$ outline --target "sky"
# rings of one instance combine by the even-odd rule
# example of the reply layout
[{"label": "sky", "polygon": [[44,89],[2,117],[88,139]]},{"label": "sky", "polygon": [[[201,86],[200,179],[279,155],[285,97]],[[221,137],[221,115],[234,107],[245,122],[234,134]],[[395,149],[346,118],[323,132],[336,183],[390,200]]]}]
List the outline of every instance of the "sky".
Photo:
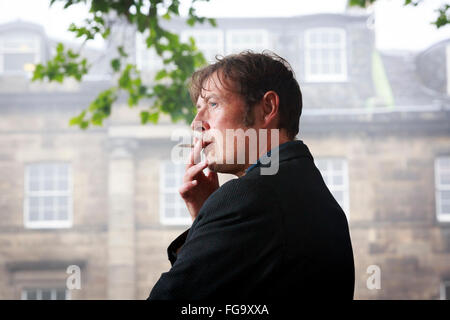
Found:
[{"label": "sky", "polygon": [[[410,50],[415,51],[422,50],[439,41],[450,37],[450,25],[439,29],[429,23],[438,15],[435,11],[442,3],[450,3],[450,0],[426,0],[416,7],[409,6],[403,7],[404,0],[378,0],[368,11],[374,12],[375,20],[376,47],[381,50]],[[212,0],[197,5],[197,14],[214,17],[283,17],[317,13],[343,13],[346,8],[346,0]],[[71,22],[81,23],[87,12],[86,6],[78,5],[64,11],[61,4],[57,3],[49,9],[49,0],[0,0],[0,24],[18,19],[38,23],[43,25],[48,35],[58,40],[74,40],[72,34],[66,31]],[[190,0],[182,0],[181,13],[186,12],[187,5]],[[103,43],[99,39],[94,45],[100,47]]]}]

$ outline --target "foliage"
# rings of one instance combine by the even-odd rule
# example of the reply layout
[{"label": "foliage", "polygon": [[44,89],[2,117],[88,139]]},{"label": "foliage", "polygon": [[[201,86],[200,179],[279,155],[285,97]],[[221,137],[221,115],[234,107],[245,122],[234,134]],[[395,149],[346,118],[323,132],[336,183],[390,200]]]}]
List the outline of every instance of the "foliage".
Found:
[{"label": "foliage", "polygon": [[[434,11],[438,12],[438,16],[435,21],[431,22],[433,24],[438,28],[442,27],[448,24],[450,24],[450,4],[443,4],[441,7]],[[374,3],[377,0],[349,0],[348,2],[350,6],[353,6],[366,7]],[[424,1],[422,0],[404,0],[404,6],[409,5],[416,6],[422,2]]]},{"label": "foliage", "polygon": [[[126,94],[129,107],[137,106],[144,99],[151,101],[151,106],[140,112],[141,124],[149,122],[156,123],[161,112],[170,115],[173,121],[183,120],[191,122],[195,114],[187,89],[187,84],[190,76],[196,69],[206,63],[202,54],[197,48],[193,39],[186,43],[181,42],[178,35],[164,29],[161,25],[161,19],[169,20],[174,16],[179,16],[180,0],[50,0],[50,6],[57,2],[64,2],[64,10],[81,2],[89,6],[89,17],[84,20],[84,24],[80,26],[71,23],[69,30],[78,38],[83,39],[83,44],[78,52],[65,48],[62,43],[57,44],[56,55],[44,65],[40,64],[36,66],[33,76],[33,81],[44,80],[62,82],[67,78],[73,78],[80,82],[88,72],[92,64],[82,57],[81,51],[85,44],[98,36],[102,37],[115,44],[118,53],[110,62],[111,69],[117,81],[113,86],[99,93],[92,103],[78,115],[70,119],[70,125],[77,125],[84,130],[91,124],[101,126],[104,120],[110,116],[113,105],[118,99],[121,94]],[[153,48],[159,56],[163,58],[164,68],[156,73],[154,86],[147,85],[142,81],[141,74],[134,63],[130,63],[129,54],[122,44],[116,44],[111,36],[117,26],[124,21],[129,26],[133,26],[136,31],[144,35],[147,48]],[[215,20],[197,16],[194,6],[195,2],[208,0],[192,0],[186,23],[192,27],[195,23],[209,22],[212,26],[216,25]]]}]

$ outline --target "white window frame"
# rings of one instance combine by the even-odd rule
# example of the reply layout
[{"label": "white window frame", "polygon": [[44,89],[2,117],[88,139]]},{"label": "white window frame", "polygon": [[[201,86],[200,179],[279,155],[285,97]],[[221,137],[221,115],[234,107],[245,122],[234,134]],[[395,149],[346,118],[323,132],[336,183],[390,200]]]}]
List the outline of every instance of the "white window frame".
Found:
[{"label": "white window frame", "polygon": [[446,47],[446,71],[447,89],[446,87],[447,95],[449,95],[450,97],[450,44],[447,44]]},{"label": "white window frame", "polygon": [[[450,191],[450,184],[441,184],[441,174],[444,169],[441,167],[440,162],[442,160],[446,160],[450,161],[450,156],[445,156],[447,157],[439,157],[435,159],[435,190],[436,212],[436,217],[439,222],[450,222],[450,213],[442,213],[441,208],[441,202],[442,200],[440,196],[440,191]],[[449,170],[449,175],[450,173],[450,168],[446,169]]]},{"label": "white window frame", "polygon": [[[199,50],[201,50],[209,64],[215,62],[215,55],[224,55],[225,50],[224,49],[224,32],[219,29],[200,29],[194,30],[190,29],[188,30],[184,30],[181,34],[181,41],[188,42],[190,37],[193,37]],[[216,36],[217,40],[215,44],[209,43],[202,43],[198,38],[203,35],[208,36]],[[210,51],[215,52],[214,54],[210,54]]]},{"label": "white window frame", "polygon": [[[226,35],[226,54],[238,53],[245,50],[252,50],[260,54],[262,50],[269,49],[269,32],[264,29],[230,29],[232,30],[227,30]],[[252,47],[248,46],[249,47],[243,47],[234,45],[232,39],[234,35],[246,35],[248,34],[260,34],[262,37],[262,42],[259,46],[259,48]],[[234,48],[238,48],[237,50]]]},{"label": "white window frame", "polygon": [[[347,69],[347,46],[346,31],[341,28],[313,28],[305,31],[304,36],[304,59],[305,81],[308,82],[345,82],[348,80]],[[310,50],[314,48],[325,49],[337,49],[341,50],[341,60],[340,58],[341,73],[327,73],[329,74],[321,73],[313,74],[311,69],[311,65],[312,61],[310,54]],[[335,33],[339,34],[341,40],[338,46],[333,48],[331,44],[311,44],[311,36],[315,33]]]},{"label": "white window frame", "polygon": [[[72,227],[73,223],[73,194],[72,171],[71,164],[66,162],[58,162],[53,161],[49,162],[39,162],[27,164],[25,169],[24,200],[24,224],[25,228],[35,229],[68,228]],[[50,165],[67,165],[68,171],[67,182],[68,180],[68,190],[64,191],[33,191],[29,190],[30,182],[30,170],[33,165],[41,165],[43,164]],[[66,220],[48,220],[30,221],[29,216],[29,197],[32,196],[42,197],[49,196],[67,196],[68,199],[67,204],[68,216]]]},{"label": "white window frame", "polygon": [[[343,158],[335,157],[317,157],[314,161],[320,172],[328,188],[334,197],[333,191],[343,191],[342,201],[343,203],[338,202],[344,211],[349,222],[350,218],[350,210],[349,202],[350,204],[349,193],[349,184],[348,163],[347,159]],[[331,184],[331,185],[327,183],[328,179],[324,176],[326,174],[332,177],[336,172],[342,173],[342,185],[335,185]],[[332,161],[342,161],[342,171],[337,171],[332,168]],[[326,172],[322,172],[317,165],[317,161],[325,161],[327,167]]]},{"label": "white window frame", "polygon": [[62,288],[47,288],[41,287],[43,288],[26,288],[22,289],[21,294],[21,300],[28,300],[27,295],[28,297],[28,291],[32,290],[36,291],[36,300],[42,300],[42,291],[46,290],[50,290],[51,297],[50,300],[56,300],[56,295],[58,290],[65,290],[65,299],[63,300],[71,300],[71,294],[70,290]]},{"label": "white window frame", "polygon": [[446,294],[446,287],[450,287],[450,281],[442,281],[440,284],[440,300],[450,300],[450,297],[447,297]]},{"label": "white window frame", "polygon": [[33,44],[32,48],[24,46],[25,44],[17,48],[6,48],[4,43],[15,35],[17,36],[17,34],[12,34],[7,36],[0,36],[0,74],[25,74],[30,72],[25,70],[5,71],[4,60],[4,54],[16,54],[29,53],[34,54],[34,59],[33,64],[35,65],[41,61],[41,43],[39,37],[35,35],[21,34],[18,35],[19,40],[16,41],[19,42],[22,40]]},{"label": "white window frame", "polygon": [[[137,32],[135,42],[136,40],[136,65],[138,69],[143,72],[148,72],[155,73],[162,69],[164,66],[163,62],[163,58],[158,55],[154,47],[148,49],[145,40],[147,35]],[[150,58],[152,64],[144,63],[145,57],[144,51],[148,51]]]},{"label": "white window frame", "polygon": [[[181,199],[178,190],[182,183],[182,179],[184,172],[185,164],[175,164],[171,161],[163,161],[160,165],[160,195],[159,199],[160,205],[160,223],[164,225],[179,225],[186,226],[191,224],[192,220],[187,209],[186,205],[181,201],[176,201],[174,207],[176,214],[185,211],[186,213],[185,217],[167,217],[165,213],[166,213],[166,205],[164,197],[165,194],[170,193]],[[176,165],[175,186],[173,187],[166,187],[165,183],[166,179],[166,166],[170,166]]]}]

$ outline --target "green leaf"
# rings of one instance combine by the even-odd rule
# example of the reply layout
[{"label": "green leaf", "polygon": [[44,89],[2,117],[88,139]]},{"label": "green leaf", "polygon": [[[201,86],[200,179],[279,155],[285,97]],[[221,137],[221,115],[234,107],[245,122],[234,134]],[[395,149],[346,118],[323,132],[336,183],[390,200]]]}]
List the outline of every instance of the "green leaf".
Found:
[{"label": "green leaf", "polygon": [[167,70],[163,69],[159,71],[158,71],[156,75],[155,76],[155,80],[157,80],[157,81],[162,79],[168,76]]},{"label": "green leaf", "polygon": [[116,58],[112,60],[111,61],[111,66],[115,72],[118,72],[120,70],[121,64],[120,59]]},{"label": "green leaf", "polygon": [[117,47],[117,49],[119,53],[120,56],[124,58],[127,58],[128,56],[128,55],[125,51],[123,47],[124,46],[121,46]]}]

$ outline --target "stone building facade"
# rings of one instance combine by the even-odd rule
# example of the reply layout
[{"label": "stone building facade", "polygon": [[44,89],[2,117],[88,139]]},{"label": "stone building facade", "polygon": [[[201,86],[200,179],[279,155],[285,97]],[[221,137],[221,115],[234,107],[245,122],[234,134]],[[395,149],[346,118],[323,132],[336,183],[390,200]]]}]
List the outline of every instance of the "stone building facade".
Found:
[{"label": "stone building facade", "polygon": [[[443,41],[420,53],[389,53],[376,51],[368,16],[351,14],[322,14],[287,18],[218,19],[218,27],[196,26],[195,33],[180,21],[172,21],[166,25],[184,37],[194,35],[209,60],[216,54],[226,54],[246,49],[261,50],[270,49],[287,59],[293,66],[302,89],[304,104],[298,137],[308,145],[328,186],[346,213],[349,221],[356,265],[355,299],[431,299],[450,298],[450,169],[449,41]],[[172,139],[173,131],[189,127],[162,119],[158,125],[141,125],[136,112],[119,102],[103,127],[94,127],[84,131],[68,125],[68,120],[88,105],[98,92],[109,85],[107,65],[96,68],[82,84],[68,81],[61,85],[29,83],[29,66],[49,58],[55,45],[38,26],[22,22],[15,22],[0,27],[0,299],[145,299],[162,272],[169,270],[165,247],[178,235],[189,227],[189,218],[176,192],[183,168],[170,162],[173,146],[179,142]],[[135,36],[135,59],[142,72],[150,79],[160,63],[152,52],[143,49],[141,37]],[[68,266],[78,266],[81,288],[68,288]],[[86,53],[92,57],[102,53],[92,50]],[[221,175],[221,183],[233,177]],[[333,269],[326,276],[333,282]],[[380,275],[379,289],[375,276]]]}]

